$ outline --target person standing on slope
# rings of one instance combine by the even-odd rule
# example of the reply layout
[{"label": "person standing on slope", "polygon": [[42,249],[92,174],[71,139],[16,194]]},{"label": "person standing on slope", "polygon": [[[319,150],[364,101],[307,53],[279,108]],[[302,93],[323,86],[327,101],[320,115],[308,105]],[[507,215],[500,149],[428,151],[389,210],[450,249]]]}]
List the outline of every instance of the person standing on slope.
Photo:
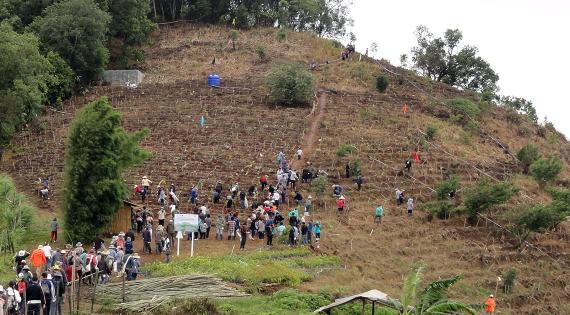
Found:
[{"label": "person standing on slope", "polygon": [[495,313],[496,303],[494,296],[492,294],[486,299],[484,309],[486,314],[490,315]]}]

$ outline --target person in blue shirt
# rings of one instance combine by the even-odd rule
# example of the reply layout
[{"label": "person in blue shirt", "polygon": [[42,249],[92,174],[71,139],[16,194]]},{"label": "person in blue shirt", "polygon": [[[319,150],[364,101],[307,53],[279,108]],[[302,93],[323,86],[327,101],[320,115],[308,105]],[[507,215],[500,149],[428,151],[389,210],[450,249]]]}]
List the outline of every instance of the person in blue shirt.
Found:
[{"label": "person in blue shirt", "polygon": [[317,242],[318,241],[320,240],[321,229],[320,222],[317,221],[314,227],[315,238]]}]

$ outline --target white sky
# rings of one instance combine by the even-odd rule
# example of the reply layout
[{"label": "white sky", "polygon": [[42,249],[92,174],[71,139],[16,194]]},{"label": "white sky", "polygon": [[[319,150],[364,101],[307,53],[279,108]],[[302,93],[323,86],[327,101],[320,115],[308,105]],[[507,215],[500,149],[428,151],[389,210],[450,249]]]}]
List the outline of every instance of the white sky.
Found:
[{"label": "white sky", "polygon": [[416,0],[385,1],[379,0],[353,0],[351,15],[354,20],[354,25],[351,29],[357,37],[356,46],[357,50],[363,52],[373,42],[377,42],[379,47],[375,57],[388,59],[393,65],[399,65],[400,55],[404,53],[410,55],[410,48],[416,44],[414,33],[416,25],[425,24],[435,36],[442,36],[445,29],[460,29],[464,35],[462,43],[478,47],[480,56],[487,60],[499,75],[500,94],[523,97],[534,102],[541,123],[546,115],[551,122],[570,139],[570,136],[570,83],[570,1],[564,0],[470,0],[438,0],[434,1]]}]

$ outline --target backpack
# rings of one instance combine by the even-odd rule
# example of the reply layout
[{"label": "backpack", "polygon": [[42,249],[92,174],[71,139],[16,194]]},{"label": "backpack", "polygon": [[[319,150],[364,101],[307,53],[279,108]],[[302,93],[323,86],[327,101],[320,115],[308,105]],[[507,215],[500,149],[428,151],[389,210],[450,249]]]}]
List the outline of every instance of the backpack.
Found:
[{"label": "backpack", "polygon": [[91,272],[92,268],[93,255],[90,255],[87,259],[86,265],[85,268],[85,272]]},{"label": "backpack", "polygon": [[53,276],[53,280],[52,280],[56,294],[57,297],[62,297],[65,292],[65,285],[64,285],[62,276],[56,275],[57,276]]},{"label": "backpack", "polygon": [[41,288],[44,295],[47,301],[51,299],[51,284],[47,280],[45,281],[41,281]]}]

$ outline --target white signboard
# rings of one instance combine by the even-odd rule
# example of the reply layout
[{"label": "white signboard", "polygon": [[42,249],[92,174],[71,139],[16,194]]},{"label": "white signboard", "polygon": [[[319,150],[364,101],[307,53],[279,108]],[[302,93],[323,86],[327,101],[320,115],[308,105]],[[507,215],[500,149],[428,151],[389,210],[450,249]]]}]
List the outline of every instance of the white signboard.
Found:
[{"label": "white signboard", "polygon": [[186,232],[198,232],[199,230],[198,226],[199,224],[199,216],[196,214],[175,214],[174,219],[174,229],[175,231]]}]

